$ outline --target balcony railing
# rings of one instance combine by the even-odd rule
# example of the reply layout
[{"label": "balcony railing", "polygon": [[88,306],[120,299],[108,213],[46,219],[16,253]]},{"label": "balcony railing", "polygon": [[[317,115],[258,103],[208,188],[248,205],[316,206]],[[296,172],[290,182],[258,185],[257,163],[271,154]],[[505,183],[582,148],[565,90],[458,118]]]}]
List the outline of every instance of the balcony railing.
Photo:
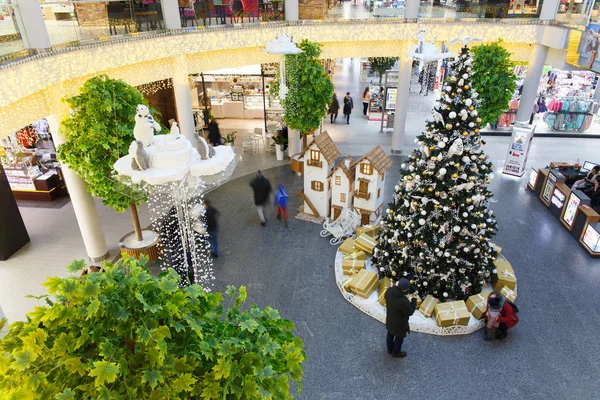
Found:
[{"label": "balcony railing", "polygon": [[354,195],[356,198],[363,199],[368,201],[370,199],[371,195],[371,193],[364,193],[357,190],[354,193]]},{"label": "balcony railing", "polygon": [[322,167],[322,161],[318,160],[308,159],[307,163],[309,167],[310,166],[314,166],[320,168]]}]

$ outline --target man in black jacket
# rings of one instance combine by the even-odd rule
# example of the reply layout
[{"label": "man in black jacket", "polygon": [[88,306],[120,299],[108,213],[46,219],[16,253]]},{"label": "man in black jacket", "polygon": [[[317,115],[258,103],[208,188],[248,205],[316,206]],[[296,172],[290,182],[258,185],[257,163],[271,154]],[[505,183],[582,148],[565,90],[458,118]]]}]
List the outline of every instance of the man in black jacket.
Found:
[{"label": "man in black jacket", "polygon": [[416,306],[416,297],[409,301],[406,295],[410,288],[410,283],[407,279],[403,278],[398,281],[397,285],[389,288],[385,291],[386,311],[387,347],[388,354],[392,354],[392,357],[399,358],[405,357],[407,353],[401,350],[404,338],[410,330],[409,325],[409,317],[414,313]]},{"label": "man in black jacket", "polygon": [[266,226],[266,220],[264,214],[264,205],[268,202],[269,196],[272,190],[272,187],[268,179],[264,176],[260,170],[257,173],[255,178],[250,182],[250,186],[252,187],[254,195],[254,202],[256,206],[259,217],[261,220],[261,226]]}]

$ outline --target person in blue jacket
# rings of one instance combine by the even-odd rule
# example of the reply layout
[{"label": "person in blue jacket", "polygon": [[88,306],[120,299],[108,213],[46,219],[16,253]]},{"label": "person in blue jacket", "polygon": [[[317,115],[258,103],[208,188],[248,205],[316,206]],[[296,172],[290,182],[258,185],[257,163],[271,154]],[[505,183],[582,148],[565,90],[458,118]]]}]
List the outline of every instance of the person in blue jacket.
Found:
[{"label": "person in blue jacket", "polygon": [[281,219],[282,213],[284,217],[285,226],[288,227],[288,210],[287,212],[288,204],[288,195],[287,191],[285,187],[282,183],[279,183],[274,197],[275,201],[275,206],[277,206],[277,219]]}]

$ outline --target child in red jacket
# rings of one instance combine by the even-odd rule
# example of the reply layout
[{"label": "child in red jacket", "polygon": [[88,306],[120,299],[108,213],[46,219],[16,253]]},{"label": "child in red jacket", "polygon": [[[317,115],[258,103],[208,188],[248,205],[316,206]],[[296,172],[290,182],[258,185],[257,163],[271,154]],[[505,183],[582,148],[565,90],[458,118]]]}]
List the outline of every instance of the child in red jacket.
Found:
[{"label": "child in red jacket", "polygon": [[486,340],[491,340],[495,334],[496,339],[502,339],[506,338],[508,329],[514,327],[518,322],[518,317],[516,313],[516,306],[513,306],[500,292],[494,291],[488,296],[488,305],[486,313]]}]

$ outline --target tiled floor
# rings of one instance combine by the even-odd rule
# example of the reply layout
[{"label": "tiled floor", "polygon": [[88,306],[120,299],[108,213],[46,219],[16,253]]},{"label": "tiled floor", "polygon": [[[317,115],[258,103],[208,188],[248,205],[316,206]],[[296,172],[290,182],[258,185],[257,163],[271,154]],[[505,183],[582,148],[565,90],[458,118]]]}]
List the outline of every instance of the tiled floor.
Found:
[{"label": "tiled floor", "polygon": [[[46,276],[67,274],[64,266],[73,260],[85,257],[85,252],[71,203],[57,209],[21,207],[21,212],[31,237],[32,241],[8,261],[0,263],[0,307],[11,321],[21,319],[36,304],[36,300],[24,299],[25,294],[40,294],[44,290],[41,285]],[[349,125],[341,123],[341,114],[336,124],[330,124],[327,119],[322,126],[330,133],[343,155],[360,156],[374,146],[379,145],[389,152],[392,133],[379,133],[379,122],[367,121],[360,116],[360,108],[355,108]],[[550,160],[599,160],[597,156],[598,141],[593,139],[573,139],[541,138],[534,140],[527,164],[534,166],[545,166]],[[117,254],[118,240],[132,228],[129,213],[117,214],[97,201],[104,231],[112,254]],[[433,97],[424,98],[413,92],[411,102],[403,153],[408,153],[414,146],[413,139],[423,128],[425,119],[428,115]],[[358,81],[360,61],[344,60],[336,69],[335,84],[338,95],[350,91],[355,100],[360,100],[360,94],[365,83]],[[287,161],[277,162],[273,153],[267,156],[263,153],[253,154],[246,152],[231,179],[242,177],[257,170],[286,165]],[[502,166],[509,138],[491,137],[486,139],[488,143],[487,152],[498,167]],[[246,121],[225,120],[220,123],[223,130],[232,129],[249,132],[255,127],[262,127],[262,120]],[[140,207],[142,223],[148,223],[149,219],[146,207]],[[245,182],[235,180],[227,185],[240,185],[242,192],[247,189]],[[514,203],[515,218],[520,218],[520,203]],[[388,178],[392,182],[399,177],[395,170],[389,173]],[[502,177],[501,181],[512,182],[514,178]],[[572,250],[579,253],[582,249],[576,247]],[[232,205],[237,200],[232,197]],[[235,257],[244,257],[240,253]],[[214,193],[220,193],[218,188]]]}]

